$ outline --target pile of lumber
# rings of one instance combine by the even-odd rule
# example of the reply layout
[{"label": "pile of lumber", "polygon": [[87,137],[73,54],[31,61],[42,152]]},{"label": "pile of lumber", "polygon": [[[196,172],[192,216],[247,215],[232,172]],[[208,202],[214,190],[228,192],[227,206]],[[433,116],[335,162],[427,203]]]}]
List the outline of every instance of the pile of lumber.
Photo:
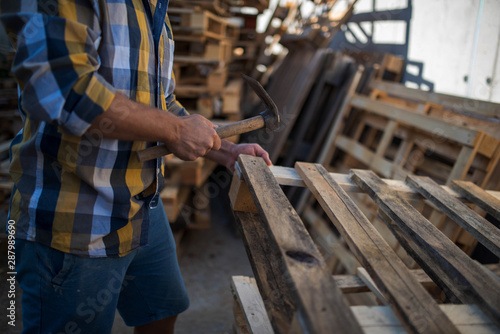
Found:
[{"label": "pile of lumber", "polygon": [[[279,66],[272,74],[266,86],[268,92],[275,102],[281,114],[281,122],[279,131],[268,133],[263,129],[242,137],[246,141],[259,143],[268,151],[273,162],[285,166],[292,166],[294,161],[298,160],[312,162],[319,158],[328,134],[335,121],[350,87],[356,91],[362,91],[367,82],[372,78],[379,78],[388,77],[396,79],[401,78],[404,68],[404,61],[400,58],[391,54],[375,55],[368,61],[360,57],[354,57],[352,52],[348,55],[342,52],[313,46],[304,47],[300,44],[289,44],[288,53]],[[252,115],[260,111],[262,106],[258,105],[248,113]]]},{"label": "pile of lumber", "polygon": [[[319,51],[318,36],[304,33],[304,28],[313,26],[317,30],[317,22],[320,18],[325,25],[320,34],[326,43],[350,16],[355,1],[350,1],[348,8],[338,12],[328,0],[324,5],[319,2],[314,6],[324,6],[321,15],[303,19],[300,14],[300,3],[291,1],[284,8],[277,4],[272,10],[271,18],[263,33],[257,33],[257,15],[269,7],[269,1],[254,1],[174,1],[170,3],[168,12],[176,44],[174,60],[174,72],[176,79],[176,96],[189,112],[201,114],[219,125],[239,120],[250,115],[242,109],[242,105],[252,105],[256,97],[240,78],[240,73],[250,75],[266,84],[265,74],[277,76],[272,70],[276,65],[279,71],[288,71],[291,76],[287,78],[291,84],[298,78],[293,77],[296,69],[305,75],[311,67],[304,67],[308,59],[314,58],[315,73],[318,74],[324,67],[329,69],[322,92],[322,96],[333,95],[320,106],[327,112],[327,104],[337,99],[337,104],[342,93],[341,89],[353,73],[353,67],[350,60],[325,49]],[[183,163],[175,159],[167,161],[167,173],[171,176],[162,195],[171,221],[179,221],[188,226],[210,226],[204,223],[197,224],[201,216],[206,217],[208,208],[193,204],[192,199],[204,185],[199,183],[196,176],[189,184],[185,183],[186,176],[179,180],[180,175],[189,170],[197,170],[190,175],[208,175],[214,166],[202,158],[193,163]],[[274,99],[275,92],[279,90],[279,83],[270,81],[267,88]],[[306,95],[297,93],[301,88],[286,92],[303,99]],[[257,66],[267,64],[266,70],[257,71]],[[293,70],[282,64],[278,66],[281,61],[291,64]],[[249,138],[251,142],[263,143],[260,139]],[[314,79],[312,76],[306,84],[310,88]],[[304,44],[308,45],[304,53],[299,52]],[[245,7],[253,7],[254,11],[241,10]],[[187,208],[190,214],[183,214],[183,208]],[[303,100],[296,104],[302,107]],[[282,87],[282,91],[287,91],[288,87]],[[231,138],[237,143],[238,138]],[[276,47],[279,51],[273,52]]]},{"label": "pile of lumber", "polygon": [[176,45],[174,59],[174,74],[176,78],[176,89],[175,93],[180,102],[192,113],[198,113],[210,119],[215,118],[234,120],[242,119],[239,113],[239,100],[242,90],[242,81],[239,75],[240,72],[248,73],[255,57],[256,47],[256,26],[257,14],[261,14],[263,2],[258,2],[258,6],[252,15],[232,11],[241,7],[244,3],[236,5],[229,1],[172,1],[167,12],[171,22]]},{"label": "pile of lumber", "polygon": [[[266,88],[281,112],[281,124],[279,129],[272,133],[260,130],[242,136],[242,141],[259,143],[269,152],[273,163],[290,168],[297,161],[318,162],[330,171],[345,172],[352,168],[368,168],[382,177],[400,180],[410,175],[428,176],[438,184],[447,185],[454,180],[470,181],[481,188],[500,190],[500,117],[498,104],[413,89],[399,83],[405,70],[405,60],[393,55],[351,51],[343,52],[322,48],[308,35],[305,39],[281,37],[280,41],[287,47],[287,54],[274,65],[274,70],[266,77],[262,77]],[[298,187],[284,187],[287,197],[310,227],[310,233],[316,236],[326,252],[337,253],[331,260],[333,272],[351,272],[355,269],[345,242],[334,228],[324,228],[322,210],[317,206],[308,191]],[[482,246],[465,230],[440,212],[435,206],[424,202],[418,210],[460,248],[469,255]],[[392,235],[379,216],[377,208],[367,195],[357,194],[355,198],[360,207],[407,265],[416,266],[415,262]],[[264,108],[258,104],[245,111],[247,116],[253,116]],[[493,220],[486,212],[476,209],[483,217]],[[339,254],[347,254],[341,260]]]},{"label": "pile of lumber", "polygon": [[[10,77],[7,70],[6,70],[0,80],[0,210],[7,212],[9,203],[10,195],[13,184],[8,171],[9,167],[9,148],[12,140],[22,126],[22,122],[17,107],[17,85],[14,79]],[[8,63],[10,64],[12,60],[10,56]],[[8,66],[6,61],[5,68],[7,69]]]},{"label": "pile of lumber", "polygon": [[[430,202],[465,229],[477,240],[495,254],[500,255],[500,230],[468,206],[475,205],[495,217],[500,217],[500,192],[478,189],[470,182],[454,181],[451,186],[440,186],[428,177],[408,175],[405,181],[381,179],[371,170],[352,169],[349,174],[330,173],[320,164],[297,162],[295,168],[281,167],[268,168],[261,159],[241,155],[229,194],[255,278],[233,276],[232,281],[236,332],[263,333],[357,333],[375,332],[420,333],[500,332],[500,268],[498,264],[482,265],[467,255],[419,212],[420,203]],[[327,223],[335,227],[351,250],[355,269],[353,273],[332,275],[327,261],[307,231],[305,225],[282,191],[282,186],[307,187],[327,216]],[[362,193],[371,198],[384,222],[406,251],[420,265],[419,269],[409,269],[392,249],[351,197],[352,193]]]},{"label": "pile of lumber", "polygon": [[[231,66],[236,62],[252,60],[257,36],[256,27],[257,15],[270,6],[268,1],[232,1],[228,0],[210,1],[170,1],[168,13],[176,43],[173,68],[176,81],[176,97],[191,114],[201,114],[216,124],[221,125],[240,120],[242,116],[240,110],[241,99],[243,90],[243,81],[239,74],[241,68]],[[210,211],[207,179],[216,167],[214,163],[203,158],[188,163],[172,156],[165,156],[165,166],[167,178],[165,187],[160,195],[166,209],[168,218],[174,226],[193,228],[210,228]],[[239,11],[243,5],[255,8],[254,14],[244,14]],[[228,138],[235,143],[239,139],[235,138]]]},{"label": "pile of lumber", "polygon": [[208,194],[206,181],[214,170],[217,164],[207,159],[200,158],[191,162],[185,162],[171,155],[166,157],[165,165],[167,178],[165,184],[165,188],[160,192],[160,197],[163,202],[169,221],[177,226],[197,229],[210,227],[210,198]]},{"label": "pile of lumber", "polygon": [[[369,80],[366,94],[355,93],[356,79],[350,88],[317,161],[331,171],[345,172],[353,168],[367,168],[383,177],[402,180],[411,175],[427,176],[439,184],[449,185],[454,181],[468,181],[480,188],[500,190],[500,137],[497,130],[500,124],[499,108],[497,104],[411,89],[400,84],[377,80]],[[468,231],[441,212],[436,204],[419,203],[419,211],[444,234],[467,254],[472,254],[479,242]],[[368,196],[358,194],[353,196],[365,214],[407,265],[411,267],[416,265],[391,232],[381,218],[378,210]],[[336,235],[326,229],[321,221],[321,211],[314,207],[312,197],[303,194],[296,206],[306,220],[324,233],[316,233],[320,239],[335,239]],[[351,262],[345,257],[332,260],[340,266],[333,265],[334,272],[352,272]],[[475,210],[498,226],[499,222],[482,210]],[[336,249],[345,242],[336,239]],[[329,253],[334,250],[327,246]]]}]

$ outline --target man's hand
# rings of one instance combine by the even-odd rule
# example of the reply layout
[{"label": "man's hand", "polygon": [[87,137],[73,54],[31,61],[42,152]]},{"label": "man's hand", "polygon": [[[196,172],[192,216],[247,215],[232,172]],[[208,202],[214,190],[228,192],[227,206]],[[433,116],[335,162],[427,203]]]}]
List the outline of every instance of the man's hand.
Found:
[{"label": "man's hand", "polygon": [[260,145],[256,144],[238,144],[236,145],[226,140],[222,140],[222,144],[219,151],[212,151],[208,153],[205,157],[215,161],[222,165],[226,167],[232,172],[234,172],[234,167],[239,155],[242,154],[250,155],[258,157],[262,157],[268,166],[272,165],[268,152],[263,149]]},{"label": "man's hand", "polygon": [[137,103],[118,93],[117,93],[109,108],[94,120],[88,131],[93,134],[105,138],[133,141],[136,140],[158,142],[164,142],[170,151],[183,160],[194,160],[199,157],[204,156],[209,152],[219,150],[221,146],[221,141],[214,129],[216,126],[207,119],[199,115],[179,117],[169,113]]},{"label": "man's hand", "polygon": [[173,139],[165,143],[171,152],[182,160],[191,161],[205,155],[212,150],[218,151],[221,146],[221,140],[214,129],[216,126],[207,119],[199,115],[192,115],[190,116],[179,117],[180,121],[178,127],[177,135]]}]

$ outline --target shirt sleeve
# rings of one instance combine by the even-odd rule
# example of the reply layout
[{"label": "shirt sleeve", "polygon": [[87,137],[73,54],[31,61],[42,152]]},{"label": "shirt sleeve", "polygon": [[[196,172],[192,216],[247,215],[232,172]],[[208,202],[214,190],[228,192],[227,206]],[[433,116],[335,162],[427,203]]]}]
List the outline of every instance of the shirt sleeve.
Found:
[{"label": "shirt sleeve", "polygon": [[100,65],[98,50],[100,40],[99,7],[97,1],[82,1],[66,0],[63,5],[58,6],[58,2],[53,2],[51,6],[46,7],[42,6],[46,1],[28,1],[18,0],[17,4],[5,5],[10,0],[2,0],[0,20],[4,25],[16,50],[12,71],[20,86],[19,107],[31,118],[49,123],[55,123],[68,133],[79,136],[85,133],[94,119],[108,108],[116,94],[115,90],[98,72]]},{"label": "shirt sleeve", "polygon": [[175,78],[173,70],[172,73],[172,80],[170,80],[170,86],[168,87],[166,101],[167,110],[173,113],[178,116],[185,116],[189,115],[189,114],[179,101],[177,101],[177,100],[174,93],[175,85]]}]

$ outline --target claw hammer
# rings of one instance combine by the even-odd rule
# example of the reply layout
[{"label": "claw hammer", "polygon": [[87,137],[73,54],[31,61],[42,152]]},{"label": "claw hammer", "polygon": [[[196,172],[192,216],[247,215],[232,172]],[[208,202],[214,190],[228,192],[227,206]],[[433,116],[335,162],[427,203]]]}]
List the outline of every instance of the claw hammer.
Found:
[{"label": "claw hammer", "polygon": [[[248,76],[241,74],[241,75],[266,106],[266,109],[256,116],[230,124],[216,128],[215,130],[221,139],[263,128],[272,131],[276,130],[279,126],[280,119],[277,107],[269,95],[258,81]],[[158,158],[171,153],[169,149],[164,145],[158,145],[137,152],[138,161],[142,162]]]}]

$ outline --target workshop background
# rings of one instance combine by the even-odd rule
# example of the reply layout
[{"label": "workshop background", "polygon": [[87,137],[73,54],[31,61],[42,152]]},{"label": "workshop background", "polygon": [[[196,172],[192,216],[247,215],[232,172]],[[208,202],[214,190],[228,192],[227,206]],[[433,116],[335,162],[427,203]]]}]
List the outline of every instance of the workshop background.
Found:
[{"label": "workshop background", "polygon": [[[395,302],[386,296],[374,268],[364,269],[364,254],[359,254],[337,225],[330,224],[327,216],[292,170],[296,162],[319,163],[328,171],[346,178],[351,169],[367,169],[386,179],[399,190],[409,192],[401,182],[410,175],[427,176],[445,190],[464,201],[498,233],[500,203],[500,2],[496,0],[219,0],[171,0],[168,11],[176,44],[174,66],[177,83],[175,95],[191,113],[199,113],[221,126],[257,115],[264,107],[239,74],[252,76],[263,85],[280,110],[281,124],[278,131],[271,133],[260,130],[229,138],[234,142],[257,142],[267,149],[276,168],[272,170],[283,192],[301,220],[323,259],[324,267],[336,280],[350,305],[392,307]],[[252,244],[235,207],[239,194],[235,184],[244,179],[241,169],[235,178],[228,170],[202,158],[187,163],[171,155],[165,157],[168,179],[161,194],[177,243],[179,261],[191,302],[190,308],[178,317],[176,333],[282,333],[291,329],[307,333],[309,323],[292,316],[309,307],[301,298],[278,293],[270,294],[264,281],[274,279],[261,272],[257,244]],[[14,54],[4,30],[0,29],[0,229],[5,230],[12,182],[8,174],[10,142],[22,125],[17,106],[17,85],[9,72]],[[446,214],[446,208],[421,200],[414,206],[462,252],[485,270],[486,275],[498,283],[500,270],[497,248],[488,244]],[[428,268],[413,257],[399,237],[394,236],[386,216],[366,194],[360,194],[358,189],[350,196],[407,268],[424,275]],[[467,317],[447,314],[461,332],[500,332],[497,301],[483,303],[491,308],[470,311]],[[21,333],[21,290],[16,288],[16,328],[6,324],[7,289],[7,237],[3,233],[0,237],[0,297],[0,333]],[[438,304],[472,304],[455,292],[459,302],[449,296],[438,273],[420,279]],[[364,332],[377,329],[415,331],[396,310],[397,317],[388,308],[392,318],[382,325],[366,325],[356,313]],[[460,193],[457,181],[468,181],[490,196],[487,209]],[[272,271],[300,290],[292,269]],[[117,313],[112,334],[132,333]],[[356,288],[342,286],[341,279],[355,281]],[[289,306],[299,298],[303,304]],[[309,319],[310,313],[303,311],[303,319]],[[466,319],[459,326],[456,318]]]}]

